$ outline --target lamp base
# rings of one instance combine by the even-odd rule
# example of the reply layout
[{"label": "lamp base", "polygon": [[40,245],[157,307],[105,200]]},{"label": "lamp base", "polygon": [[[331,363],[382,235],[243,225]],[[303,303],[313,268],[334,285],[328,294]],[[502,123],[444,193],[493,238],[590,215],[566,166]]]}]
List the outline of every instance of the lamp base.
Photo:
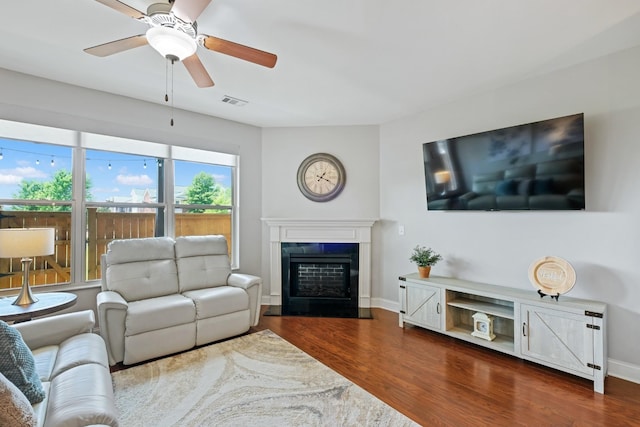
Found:
[{"label": "lamp base", "polygon": [[38,301],[38,299],[34,297],[31,291],[29,283],[29,270],[32,259],[28,258],[22,258],[23,272],[23,281],[21,290],[18,296],[12,305],[18,305],[23,306],[32,304]]}]

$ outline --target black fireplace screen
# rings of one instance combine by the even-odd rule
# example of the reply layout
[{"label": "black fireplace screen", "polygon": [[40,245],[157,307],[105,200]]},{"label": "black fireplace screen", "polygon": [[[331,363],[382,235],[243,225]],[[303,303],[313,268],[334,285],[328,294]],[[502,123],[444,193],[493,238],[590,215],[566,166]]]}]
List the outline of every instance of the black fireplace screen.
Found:
[{"label": "black fireplace screen", "polygon": [[349,280],[350,262],[348,258],[343,262],[339,262],[329,257],[321,259],[314,256],[312,260],[298,257],[292,257],[290,263],[291,276],[290,281],[290,296],[297,297],[307,297],[350,298],[350,293]]},{"label": "black fireplace screen", "polygon": [[282,280],[283,314],[318,315],[353,317],[357,317],[358,309],[358,243],[282,243]]}]

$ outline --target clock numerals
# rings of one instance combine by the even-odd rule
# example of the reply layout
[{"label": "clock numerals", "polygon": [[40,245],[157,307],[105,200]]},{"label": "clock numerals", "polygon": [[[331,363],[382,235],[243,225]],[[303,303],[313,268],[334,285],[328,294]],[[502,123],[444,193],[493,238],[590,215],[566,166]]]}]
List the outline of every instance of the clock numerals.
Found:
[{"label": "clock numerals", "polygon": [[311,200],[316,201],[327,201],[336,197],[343,190],[346,175],[342,166],[338,159],[328,154],[320,153],[310,156],[302,162],[298,170],[298,185],[302,193]]},{"label": "clock numerals", "polygon": [[329,193],[334,189],[337,183],[337,174],[334,168],[328,163],[324,161],[320,161],[310,165],[305,172],[304,181],[310,191],[320,195]]}]

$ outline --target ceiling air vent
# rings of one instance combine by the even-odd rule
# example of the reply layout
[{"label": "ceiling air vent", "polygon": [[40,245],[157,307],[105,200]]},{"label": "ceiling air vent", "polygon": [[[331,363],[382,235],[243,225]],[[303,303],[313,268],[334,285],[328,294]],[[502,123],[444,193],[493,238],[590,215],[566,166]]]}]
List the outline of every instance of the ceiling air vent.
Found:
[{"label": "ceiling air vent", "polygon": [[225,103],[239,107],[246,105],[249,102],[243,100],[226,95],[222,98],[222,102]]}]

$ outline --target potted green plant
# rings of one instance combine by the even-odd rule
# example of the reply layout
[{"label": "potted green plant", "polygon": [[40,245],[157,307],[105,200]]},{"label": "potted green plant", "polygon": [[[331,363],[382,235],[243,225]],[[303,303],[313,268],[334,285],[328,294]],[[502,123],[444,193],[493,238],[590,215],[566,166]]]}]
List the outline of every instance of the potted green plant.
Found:
[{"label": "potted green plant", "polygon": [[442,260],[442,256],[434,251],[432,248],[428,248],[423,246],[417,245],[413,250],[413,252],[409,260],[417,264],[420,277],[424,278],[428,278],[430,273],[431,267],[441,260]]}]

